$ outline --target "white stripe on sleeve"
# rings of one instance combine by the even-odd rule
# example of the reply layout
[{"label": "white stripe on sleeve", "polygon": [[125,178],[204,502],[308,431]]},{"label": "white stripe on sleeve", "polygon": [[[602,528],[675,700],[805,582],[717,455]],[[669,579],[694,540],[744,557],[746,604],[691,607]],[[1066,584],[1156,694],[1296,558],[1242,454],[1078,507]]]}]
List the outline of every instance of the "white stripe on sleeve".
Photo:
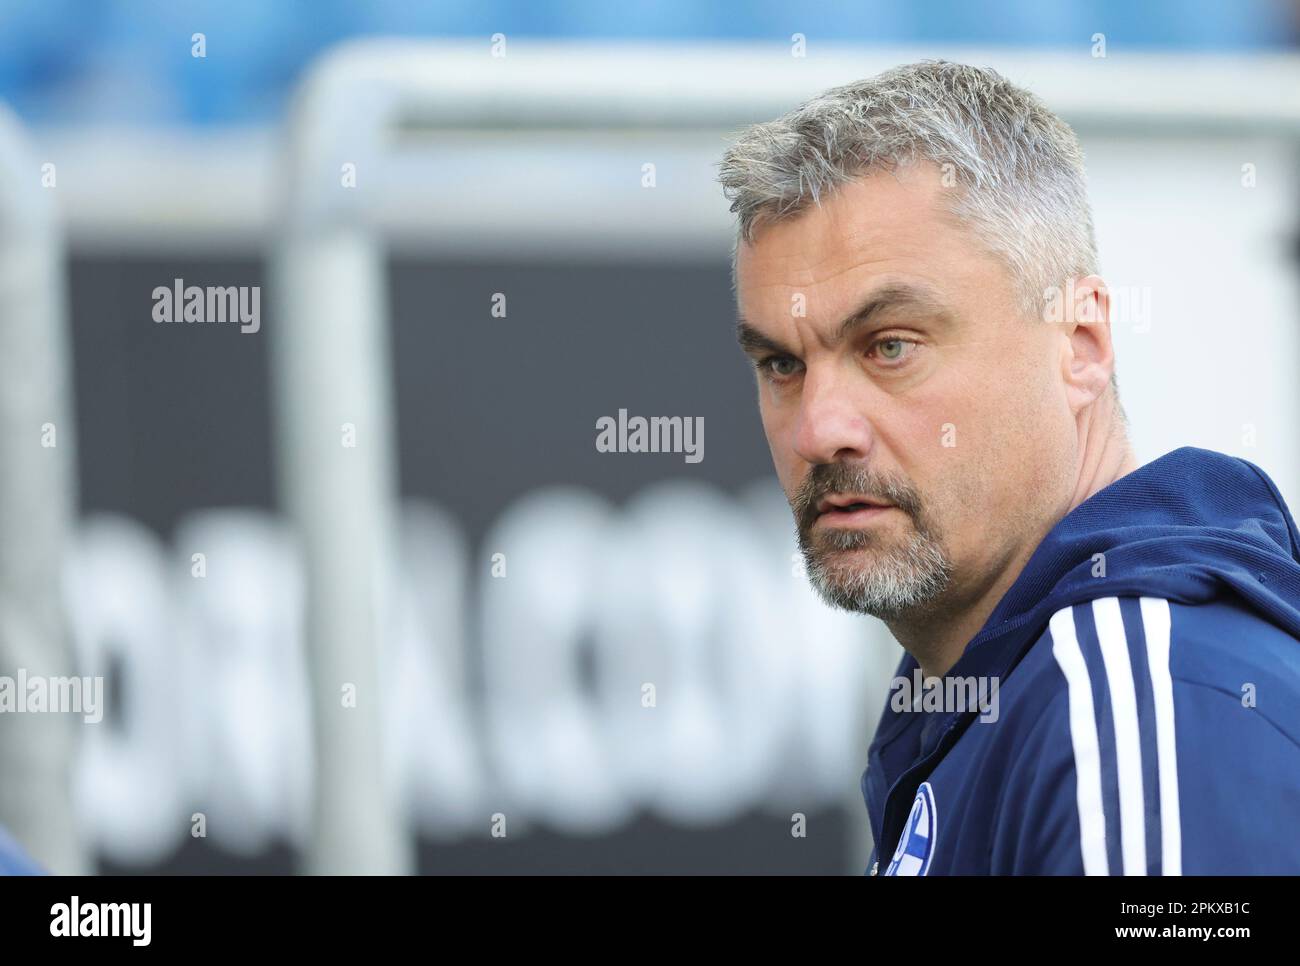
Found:
[{"label": "white stripe on sleeve", "polygon": [[1135,683],[1118,597],[1094,599],[1092,606],[1097,634],[1106,675],[1115,735],[1115,751],[1119,798],[1121,851],[1124,875],[1146,875],[1145,810],[1141,748]]},{"label": "white stripe on sleeve", "polygon": [[1173,694],[1170,667],[1171,615],[1168,600],[1144,597],[1140,601],[1154,702],[1162,840],[1162,875],[1181,875],[1181,836]]},{"label": "white stripe on sleeve", "polygon": [[1048,623],[1053,641],[1053,654],[1066,679],[1068,692],[1070,731],[1075,763],[1080,834],[1080,845],[1085,875],[1109,875],[1106,847],[1105,819],[1102,801],[1099,745],[1090,677],[1077,638],[1072,607],[1066,607],[1054,614]]}]

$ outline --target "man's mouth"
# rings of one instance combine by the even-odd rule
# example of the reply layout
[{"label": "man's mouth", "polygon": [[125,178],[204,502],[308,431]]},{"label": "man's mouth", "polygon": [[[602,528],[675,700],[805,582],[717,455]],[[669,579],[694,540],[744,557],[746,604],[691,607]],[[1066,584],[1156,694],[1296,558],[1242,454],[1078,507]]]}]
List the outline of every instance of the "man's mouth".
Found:
[{"label": "man's mouth", "polygon": [[853,512],[868,508],[883,508],[893,505],[876,498],[858,494],[845,494],[835,493],[822,498],[817,505],[818,515],[830,512]]},{"label": "man's mouth", "polygon": [[889,510],[895,508],[893,504],[863,494],[847,494],[835,493],[822,498],[817,504],[816,508],[818,512],[817,522],[835,526],[852,525],[866,522],[883,515]]}]

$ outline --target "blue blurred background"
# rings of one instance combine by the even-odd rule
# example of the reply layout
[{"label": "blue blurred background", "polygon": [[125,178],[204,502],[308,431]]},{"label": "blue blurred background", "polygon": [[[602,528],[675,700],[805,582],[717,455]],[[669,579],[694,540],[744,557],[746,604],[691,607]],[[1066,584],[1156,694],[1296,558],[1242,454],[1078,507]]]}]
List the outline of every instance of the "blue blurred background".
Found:
[{"label": "blue blurred background", "polygon": [[[43,0],[39,3],[8,0],[0,6],[0,94],[23,118],[36,123],[118,122],[199,125],[264,122],[279,118],[295,78],[316,55],[338,41],[361,36],[487,37],[500,30],[521,38],[660,40],[775,40],[799,31],[811,38],[879,45],[941,44],[1060,47],[1078,44],[1097,31],[1118,38],[1125,50],[1264,51],[1294,46],[1297,40],[1297,5],[1287,0],[990,0],[978,3],[967,0],[850,0],[808,3],[659,0],[536,2],[532,0],[367,0]],[[201,62],[189,57],[188,39],[195,31],[205,34],[212,56]]]}]

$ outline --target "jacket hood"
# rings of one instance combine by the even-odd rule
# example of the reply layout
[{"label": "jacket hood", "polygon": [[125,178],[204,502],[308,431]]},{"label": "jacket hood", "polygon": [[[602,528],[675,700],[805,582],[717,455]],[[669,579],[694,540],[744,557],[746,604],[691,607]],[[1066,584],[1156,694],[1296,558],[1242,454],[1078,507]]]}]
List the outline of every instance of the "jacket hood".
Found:
[{"label": "jacket hood", "polygon": [[[1300,639],[1300,539],[1294,519],[1270,477],[1247,460],[1195,447],[1182,447],[1146,464],[1089,497],[1052,527],[949,674],[1004,677],[1046,626],[1052,614],[1064,607],[1108,596],[1156,596],[1188,605],[1233,595],[1275,625]],[[909,677],[918,662],[905,654],[896,674]],[[881,724],[884,731],[891,716],[887,710]]]},{"label": "jacket hood", "polygon": [[1045,537],[1021,573],[962,656],[974,656],[983,643],[1026,624],[1042,625],[1060,608],[1100,597],[1144,594],[1195,605],[1231,593],[1277,626],[1300,638],[1300,540],[1294,519],[1270,477],[1250,462],[1201,448],[1181,447],[1149,463],[1103,488],[1066,515]]}]

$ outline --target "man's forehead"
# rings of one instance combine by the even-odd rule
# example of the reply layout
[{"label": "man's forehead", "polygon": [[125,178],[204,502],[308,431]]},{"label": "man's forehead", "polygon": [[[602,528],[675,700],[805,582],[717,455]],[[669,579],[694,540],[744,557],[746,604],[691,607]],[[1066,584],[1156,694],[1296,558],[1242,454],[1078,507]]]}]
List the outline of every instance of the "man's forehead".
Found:
[{"label": "man's forehead", "polygon": [[942,236],[954,228],[936,201],[938,178],[930,179],[925,169],[908,169],[907,173],[877,172],[845,185],[816,205],[780,219],[757,222],[751,241],[740,241],[736,253],[736,284],[739,291],[772,285],[796,288],[817,286],[858,267],[902,268],[910,259],[919,262],[932,259]]}]

